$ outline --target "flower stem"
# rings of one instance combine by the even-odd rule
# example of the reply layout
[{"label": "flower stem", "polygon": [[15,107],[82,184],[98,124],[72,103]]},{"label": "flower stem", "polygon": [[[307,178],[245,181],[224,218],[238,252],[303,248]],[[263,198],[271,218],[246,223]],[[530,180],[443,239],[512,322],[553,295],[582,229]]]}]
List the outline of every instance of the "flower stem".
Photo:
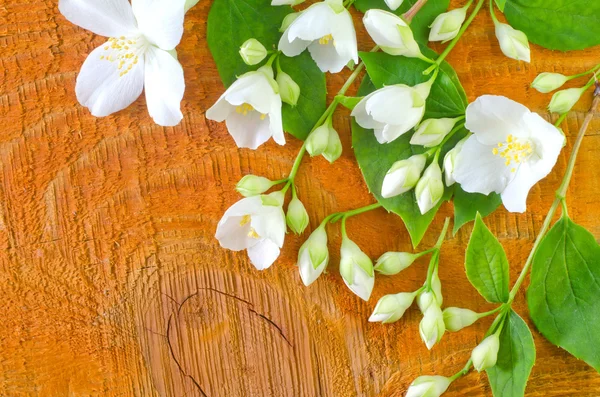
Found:
[{"label": "flower stem", "polygon": [[599,69],[600,69],[600,64],[597,65],[591,69],[585,72],[571,76],[568,77],[569,80],[575,79],[581,77],[594,73]]},{"label": "flower stem", "polygon": [[426,75],[430,74],[433,70],[439,67],[443,61],[448,55],[459,41],[461,37],[470,25],[483,6],[485,0],[479,0],[475,8],[468,18],[459,31],[457,35],[450,43],[441,55],[438,57],[433,65],[423,73]]},{"label": "flower stem", "polygon": [[426,281],[426,284],[429,288],[431,284],[431,280],[433,276],[434,271],[438,264],[441,247],[445,239],[449,225],[450,221],[449,216],[445,220],[442,230],[435,245],[432,250],[433,250],[433,254],[430,260]]},{"label": "flower stem", "polygon": [[407,12],[402,15],[402,17],[408,25],[410,23],[414,17],[427,2],[429,0],[418,0]]}]

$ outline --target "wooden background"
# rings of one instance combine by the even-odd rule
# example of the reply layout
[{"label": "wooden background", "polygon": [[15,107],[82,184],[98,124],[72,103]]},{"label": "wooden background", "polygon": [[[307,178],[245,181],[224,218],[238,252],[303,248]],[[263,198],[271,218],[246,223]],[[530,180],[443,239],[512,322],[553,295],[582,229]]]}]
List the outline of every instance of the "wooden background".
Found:
[{"label": "wooden background", "polygon": [[[366,321],[378,298],[387,293],[415,290],[424,281],[426,264],[423,260],[396,277],[378,277],[372,300],[366,304],[348,291],[337,273],[339,230],[330,228],[332,262],[329,272],[308,289],[302,285],[295,264],[297,250],[305,238],[288,235],[280,260],[268,271],[256,272],[244,254],[222,250],[213,236],[222,212],[240,198],[234,190],[235,183],[247,172],[278,179],[287,174],[301,143],[291,137],[284,148],[270,142],[256,151],[238,150],[223,125],[207,121],[203,113],[224,91],[206,44],[206,21],[211,1],[203,0],[187,15],[183,40],[178,49],[188,85],[182,106],[185,118],[178,128],[159,128],[148,118],[144,98],[111,118],[96,119],[77,103],[73,89],[80,66],[90,51],[105,40],[69,23],[59,14],[55,0],[1,0],[0,9],[0,283],[0,396],[401,396],[416,375],[434,373],[451,375],[461,368],[489,325],[489,318],[460,333],[447,335],[430,353],[418,337],[419,312],[413,308],[395,325],[370,324]],[[456,69],[471,101],[481,94],[505,94],[550,118],[545,109],[550,98],[527,87],[541,70],[576,74],[599,63],[600,49],[562,54],[532,46],[532,65],[506,59],[499,50],[489,14],[484,10],[448,59]],[[344,145],[344,156],[331,166],[323,158],[305,159],[298,178],[300,196],[308,207],[313,228],[326,214],[373,203],[350,148],[349,113],[341,110],[334,117]],[[516,279],[563,175],[570,144],[592,99],[587,97],[569,117],[564,129],[571,139],[554,172],[530,193],[528,214],[519,215],[500,210],[486,220],[509,254],[512,280]],[[588,366],[548,343],[534,330],[538,358],[527,389],[527,396],[600,396],[600,376]],[[569,196],[571,216],[600,237],[599,119],[594,121],[583,145]],[[469,284],[462,267],[471,226],[446,239],[440,265],[446,305],[461,306],[482,311],[490,308]],[[349,233],[374,259],[387,250],[410,250],[409,239],[400,219],[381,209],[349,221]],[[451,386],[448,396],[491,396],[485,374],[472,373]],[[421,246],[431,247],[451,206],[446,204]],[[338,90],[348,73],[329,77],[331,93]],[[373,44],[359,27],[359,48],[370,49]],[[527,318],[523,291],[519,293],[515,309]]]}]

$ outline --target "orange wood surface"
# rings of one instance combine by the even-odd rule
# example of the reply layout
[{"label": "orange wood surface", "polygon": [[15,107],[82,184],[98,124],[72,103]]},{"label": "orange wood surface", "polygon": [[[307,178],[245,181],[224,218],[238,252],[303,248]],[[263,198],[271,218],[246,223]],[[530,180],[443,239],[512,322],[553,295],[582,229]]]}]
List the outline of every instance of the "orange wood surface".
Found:
[{"label": "orange wood surface", "polygon": [[[309,288],[302,286],[295,263],[297,250],[306,237],[288,234],[282,255],[272,268],[258,273],[244,254],[222,250],[213,235],[223,211],[240,198],[233,186],[247,172],[278,179],[288,173],[301,142],[289,136],[285,148],[270,142],[255,151],[237,149],[223,125],[206,120],[204,113],[224,91],[206,43],[206,21],[211,1],[203,0],[186,16],[184,37],[178,51],[188,85],[183,102],[184,121],[174,129],[153,125],[143,98],[116,115],[98,120],[77,103],[74,91],[76,77],[87,54],[105,40],[67,22],[58,12],[55,0],[0,0],[0,381],[0,396],[35,396],[401,396],[415,376],[434,373],[451,375],[461,368],[491,322],[489,318],[457,334],[447,335],[430,353],[418,336],[419,311],[414,307],[394,326],[366,322],[378,298],[385,294],[416,289],[425,280],[426,260],[393,277],[378,276],[372,300],[364,304],[344,286],[337,269],[340,235],[336,225],[330,228],[332,260],[328,272]],[[505,58],[498,48],[490,15],[484,10],[447,60],[455,67],[471,101],[481,94],[504,94],[551,118],[545,109],[550,98],[527,87],[540,71],[574,74],[593,67],[600,60],[600,48],[564,54],[532,46],[533,63],[527,65]],[[323,158],[305,158],[298,177],[299,195],[308,207],[313,229],[330,212],[356,208],[375,202],[366,187],[351,148],[349,112],[340,109],[333,120],[345,146],[342,158],[330,166]],[[562,178],[571,144],[592,98],[584,99],[563,125],[569,141],[553,173],[530,192],[527,214],[509,214],[502,208],[486,220],[509,254],[512,281],[516,279]],[[600,396],[600,377],[592,368],[552,345],[534,330],[538,358],[526,391],[528,396]],[[570,213],[573,219],[600,237],[600,113],[585,138],[569,194]],[[471,229],[470,224],[454,236],[448,235],[441,257],[440,272],[446,304],[482,311],[490,308],[465,279],[464,253]],[[400,219],[380,209],[348,221],[349,235],[374,259],[387,250],[410,250],[410,240]],[[447,396],[492,396],[485,374],[472,373],[453,384]],[[421,245],[432,246],[452,205],[445,205]],[[336,92],[348,74],[328,76],[330,92]],[[360,50],[374,46],[362,28],[358,28]],[[516,300],[515,309],[528,319],[523,290]]]}]

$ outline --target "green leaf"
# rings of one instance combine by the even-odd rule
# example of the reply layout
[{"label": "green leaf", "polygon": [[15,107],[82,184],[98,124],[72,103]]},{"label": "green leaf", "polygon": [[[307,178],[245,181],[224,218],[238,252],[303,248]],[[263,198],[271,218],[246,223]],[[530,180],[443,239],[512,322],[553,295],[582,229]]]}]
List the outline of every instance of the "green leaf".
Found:
[{"label": "green leaf", "polygon": [[482,194],[465,192],[459,185],[456,185],[453,202],[454,202],[454,228],[453,232],[456,233],[463,226],[476,218],[477,213],[480,213],[482,217],[486,217],[497,209],[502,202],[500,195],[493,193],[487,196]]},{"label": "green leaf", "polygon": [[552,343],[565,349],[600,372],[600,248],[593,235],[567,217],[562,217],[542,240],[533,260],[531,282],[527,295],[531,317],[539,331]]},{"label": "green leaf", "polygon": [[504,13],[511,26],[524,32],[532,42],[549,49],[566,51],[584,49],[600,44],[600,1],[593,0],[506,0]]},{"label": "green leaf", "polygon": [[465,264],[467,276],[471,283],[488,302],[507,302],[509,297],[509,270],[508,261],[504,249],[500,243],[487,227],[479,214],[477,214],[473,231],[466,252],[466,262]]},{"label": "green leaf", "polygon": [[506,3],[507,0],[495,0],[495,2],[497,6],[500,10],[502,12],[504,12],[505,7]]},{"label": "green leaf", "polygon": [[[449,6],[450,0],[429,0],[414,17],[410,25],[416,40],[423,44],[428,43],[429,27],[437,16],[447,10]],[[363,13],[370,9],[381,9],[391,11],[386,5],[384,0],[356,0],[354,6]],[[400,16],[410,9],[418,0],[405,0],[403,3],[394,13]]]},{"label": "green leaf", "polygon": [[[372,130],[365,130],[353,121],[352,127],[353,143],[356,157],[370,191],[386,209],[401,216],[409,232],[414,246],[418,245],[442,203],[450,199],[453,190],[447,189],[443,198],[437,206],[424,215],[420,214],[413,191],[388,199],[381,197],[381,188],[385,175],[394,162],[405,159],[418,152],[424,152],[422,147],[412,147],[409,143],[412,133],[408,133],[387,144],[379,144],[376,139]],[[362,96],[386,85],[403,83],[412,86],[427,80],[428,76],[423,76],[421,72],[430,65],[422,60],[401,57],[397,57],[382,53],[369,53],[360,53],[369,74],[363,81],[358,95]],[[467,103],[466,95],[454,71],[448,64],[444,63],[427,101],[425,118],[454,117],[464,114]],[[445,151],[456,144],[467,132],[456,134],[446,146]],[[427,56],[436,56],[430,49],[423,52]],[[439,158],[443,159],[444,153]]]},{"label": "green leaf", "polygon": [[528,379],[535,361],[536,355],[534,341],[531,333],[527,325],[517,313],[511,310],[500,335],[500,346],[498,354],[497,365],[487,370],[488,379],[495,397],[523,397]]},{"label": "green leaf", "polygon": [[[281,34],[279,30],[284,17],[294,10],[289,6],[270,6],[271,0],[214,0],[208,17],[207,40],[221,79],[226,87],[230,86],[239,76],[251,70],[256,70],[258,66],[247,66],[239,55],[239,48],[247,39],[256,38],[269,50],[276,49]],[[282,109],[284,130],[301,139],[305,139],[326,108],[326,89],[325,76],[312,60],[307,52],[291,59],[281,55],[281,68],[292,77],[301,88],[301,95],[296,107],[284,104]]]}]

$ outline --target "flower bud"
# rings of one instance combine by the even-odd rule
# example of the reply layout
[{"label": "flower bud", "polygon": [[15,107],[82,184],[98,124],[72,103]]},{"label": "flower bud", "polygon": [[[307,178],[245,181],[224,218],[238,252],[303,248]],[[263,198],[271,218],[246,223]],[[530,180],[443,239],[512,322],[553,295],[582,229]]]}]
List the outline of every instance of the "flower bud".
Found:
[{"label": "flower bud", "polygon": [[327,147],[323,153],[323,157],[328,161],[332,163],[338,159],[341,155],[343,150],[342,144],[338,132],[329,124],[329,132],[328,143]]},{"label": "flower bud", "polygon": [[388,198],[396,196],[411,190],[417,183],[425,166],[427,158],[424,154],[420,154],[418,155],[414,155],[408,159],[398,161],[394,163],[384,178],[381,195],[385,198]]},{"label": "flower bud", "polygon": [[415,293],[397,293],[399,294],[384,295],[378,302],[372,314],[369,319],[369,322],[381,322],[385,324],[398,321],[412,304],[415,297]]},{"label": "flower bud", "polygon": [[309,221],[309,217],[307,212],[303,204],[297,197],[293,197],[288,206],[286,217],[286,221],[289,228],[296,234],[302,234],[308,225]]},{"label": "flower bud", "polygon": [[431,305],[440,306],[437,302],[434,293],[430,291],[426,291],[419,294],[417,298],[417,303],[420,310],[423,314],[424,314]]},{"label": "flower bud", "polygon": [[384,275],[393,275],[397,274],[411,265],[419,256],[419,255],[403,252],[386,252],[378,259],[374,268],[378,272]]},{"label": "flower bud", "polygon": [[268,179],[264,177],[252,175],[246,175],[238,182],[236,186],[236,190],[244,197],[250,197],[259,195],[265,192],[271,188],[275,183]]},{"label": "flower bud", "polygon": [[471,357],[475,369],[480,372],[493,367],[496,365],[500,343],[499,339],[499,335],[496,333],[485,338],[472,352]]},{"label": "flower bud", "polygon": [[441,289],[442,289],[441,282],[438,273],[438,269],[436,268],[433,273],[432,275],[431,282],[431,291],[432,291],[438,306],[441,307],[443,303],[443,297]]},{"label": "flower bud", "polygon": [[438,376],[420,376],[411,384],[406,393],[405,397],[439,397],[447,390],[451,382],[449,378]]},{"label": "flower bud", "polygon": [[374,271],[372,262],[368,256],[352,241],[345,236],[342,241],[341,250],[340,273],[347,287],[362,299],[368,301],[372,292],[374,284]]},{"label": "flower bud", "polygon": [[568,113],[579,100],[584,92],[586,87],[581,88],[572,88],[559,91],[554,94],[549,105],[549,111],[554,113],[563,114]]},{"label": "flower bud", "polygon": [[394,11],[399,8],[402,4],[404,0],[385,0],[386,5],[393,11]]},{"label": "flower bud", "polygon": [[298,265],[301,278],[304,284],[308,286],[314,282],[322,273],[327,266],[329,261],[329,253],[327,245],[327,235],[324,224],[322,225],[313,232],[300,248],[298,255]]},{"label": "flower bud", "polygon": [[457,158],[468,137],[459,142],[458,144],[445,155],[443,164],[444,166],[444,170],[446,186],[450,187],[456,182],[454,176],[454,171]]},{"label": "flower bud", "polygon": [[306,141],[306,149],[311,156],[316,156],[320,155],[327,149],[329,141],[329,128],[327,124],[323,124],[312,132],[311,132]]},{"label": "flower bud", "polygon": [[500,45],[502,52],[508,57],[517,60],[521,60],[530,63],[530,49],[528,39],[525,33],[522,32],[513,28],[509,25],[495,21],[495,33]]},{"label": "flower bud", "polygon": [[296,106],[298,100],[301,92],[300,88],[296,82],[286,73],[280,70],[279,70],[277,74],[276,81],[279,86],[279,91],[282,101],[292,106]]},{"label": "flower bud", "polygon": [[430,27],[431,29],[429,36],[429,41],[441,41],[445,42],[454,39],[457,35],[466,17],[466,14],[469,5],[438,15]]},{"label": "flower bud", "polygon": [[471,325],[479,319],[479,315],[475,312],[470,310],[456,307],[451,307],[444,309],[443,314],[444,321],[446,329],[451,332],[456,332],[462,329]]},{"label": "flower bud", "polygon": [[414,37],[413,33],[409,25],[402,19],[398,16],[390,12],[377,9],[370,9],[365,14],[363,18],[364,25],[368,33],[375,43],[381,47],[382,51],[391,55],[418,58],[423,58],[420,48]]},{"label": "flower bud", "polygon": [[455,125],[458,119],[446,118],[442,118],[438,119],[429,119],[422,122],[419,126],[417,130],[413,135],[410,141],[410,145],[420,145],[426,147],[433,147],[439,145],[447,135],[447,134],[451,132]]},{"label": "flower bud", "polygon": [[439,203],[444,193],[444,185],[442,179],[442,174],[437,159],[434,160],[425,171],[422,177],[417,184],[415,191],[417,201],[421,214],[425,214]]},{"label": "flower bud", "polygon": [[548,93],[557,89],[564,85],[569,79],[568,77],[563,75],[559,73],[549,73],[545,72],[538,75],[533,82],[531,86],[541,93]]},{"label": "flower bud", "polygon": [[419,330],[422,341],[426,344],[427,347],[430,351],[434,345],[440,341],[445,331],[445,326],[442,312],[439,306],[431,304],[425,312],[422,320],[420,323]]},{"label": "flower bud", "polygon": [[267,51],[265,47],[255,38],[251,38],[244,42],[240,49],[239,53],[243,60],[247,65],[255,65],[263,61],[267,55]]},{"label": "flower bud", "polygon": [[279,31],[283,33],[294,21],[296,19],[301,15],[301,12],[297,12],[295,13],[291,13],[286,15],[283,20],[280,28]]},{"label": "flower bud", "polygon": [[274,6],[287,5],[291,6],[295,6],[304,2],[306,0],[272,0],[271,5]]}]

